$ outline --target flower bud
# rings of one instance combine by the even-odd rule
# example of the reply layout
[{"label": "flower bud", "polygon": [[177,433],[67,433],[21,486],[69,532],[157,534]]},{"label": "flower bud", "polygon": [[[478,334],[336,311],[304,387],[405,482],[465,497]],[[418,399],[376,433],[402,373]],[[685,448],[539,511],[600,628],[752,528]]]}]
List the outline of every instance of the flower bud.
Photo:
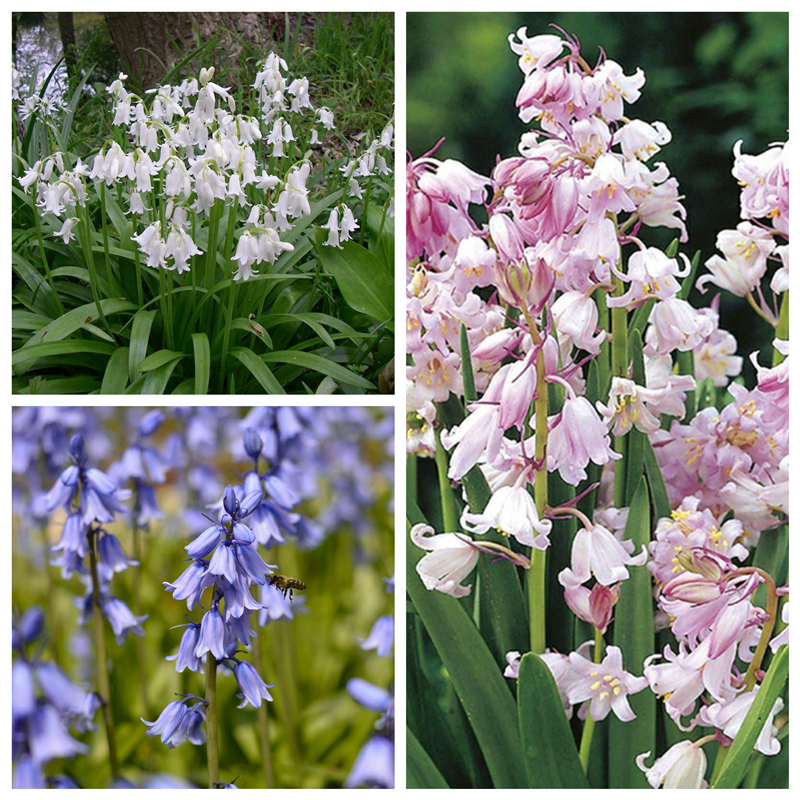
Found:
[{"label": "flower bud", "polygon": [[263,443],[256,430],[252,428],[247,428],[244,433],[244,446],[248,456],[257,460],[261,453],[263,447]]},{"label": "flower bud", "polygon": [[78,461],[82,460],[84,448],[84,440],[82,434],[75,434],[71,439],[69,448],[72,456]]},{"label": "flower bud", "polygon": [[139,434],[144,437],[152,435],[164,421],[164,417],[162,413],[158,408],[145,415],[139,422]]},{"label": "flower bud", "polygon": [[226,512],[232,516],[235,512],[237,503],[235,491],[232,486],[227,486],[223,494],[223,506]]},{"label": "flower bud", "polygon": [[667,600],[677,600],[690,603],[707,603],[717,599],[721,593],[721,589],[718,583],[691,572],[685,572],[678,575],[666,584],[662,594]]}]

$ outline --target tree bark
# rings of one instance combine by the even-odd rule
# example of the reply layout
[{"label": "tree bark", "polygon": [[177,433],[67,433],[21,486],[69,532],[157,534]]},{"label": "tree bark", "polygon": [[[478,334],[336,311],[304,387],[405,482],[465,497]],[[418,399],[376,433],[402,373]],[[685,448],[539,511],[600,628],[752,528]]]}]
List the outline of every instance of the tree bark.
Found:
[{"label": "tree bark", "polygon": [[76,78],[76,66],[77,62],[73,12],[57,12],[58,24],[67,73],[70,84],[74,82]]},{"label": "tree bark", "polygon": [[[121,65],[130,77],[131,85],[143,89],[151,88],[163,81],[171,68],[214,37],[225,55],[225,68],[238,69],[239,57],[246,46],[255,46],[266,55],[271,48],[282,46],[285,27],[284,13],[267,12],[251,13],[219,12],[166,12],[160,13],[116,12],[105,14],[110,33],[119,53]],[[181,77],[191,72],[195,73],[203,66],[224,66],[212,64],[207,50],[192,60]],[[294,24],[297,15],[292,15],[290,24]]]}]

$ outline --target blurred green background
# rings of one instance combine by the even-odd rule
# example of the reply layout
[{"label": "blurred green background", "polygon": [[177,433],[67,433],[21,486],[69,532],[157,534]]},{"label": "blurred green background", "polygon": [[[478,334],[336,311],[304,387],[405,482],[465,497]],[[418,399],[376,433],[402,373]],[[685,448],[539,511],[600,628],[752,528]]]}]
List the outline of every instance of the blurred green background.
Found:
[{"label": "blurred green background", "polygon": [[[594,65],[601,47],[631,75],[640,66],[647,78],[641,99],[630,108],[630,116],[648,121],[662,120],[673,132],[673,140],[655,159],[664,161],[678,180],[685,198],[689,241],[683,251],[690,255],[700,248],[702,261],[712,255],[717,231],[739,223],[738,188],[730,173],[733,143],[742,138],[744,152],[759,153],[772,142],[788,138],[788,14],[751,12],[643,13],[517,13],[409,13],[407,17],[407,86],[408,148],[415,157],[431,148],[442,136],[447,138],[436,157],[459,159],[481,174],[488,175],[498,157],[515,156],[519,137],[527,128],[518,118],[514,102],[523,78],[507,42],[507,35],[526,25],[530,36],[553,31],[547,26],[553,22],[580,39],[584,57]],[[773,338],[769,327],[746,308],[746,301],[724,294],[721,325],[736,335],[741,355],[763,347]],[[672,236],[665,230],[646,230],[644,239],[650,244],[664,246]],[[711,292],[704,299],[692,298],[693,305],[709,303]]]},{"label": "blurred green background", "polygon": [[[256,611],[251,618],[263,660],[262,676],[271,689],[274,702],[268,704],[271,758],[276,788],[338,788],[344,782],[364,742],[371,736],[378,715],[358,705],[346,692],[347,680],[360,677],[385,688],[393,682],[394,660],[360,648],[378,616],[392,613],[394,595],[387,593],[384,580],[394,573],[393,517],[390,509],[391,487],[379,470],[386,455],[374,441],[366,440],[363,453],[375,470],[374,503],[364,509],[364,526],[359,536],[344,526],[332,531],[316,549],[302,551],[290,543],[259,552],[268,564],[278,564],[277,573],[302,579],[308,588],[294,597],[295,619],[274,621],[261,629]],[[205,694],[205,676],[187,671],[179,674],[165,657],[177,653],[187,615],[198,622],[202,613],[166,592],[163,583],[174,581],[186,567],[184,546],[200,532],[185,521],[186,501],[180,471],[170,470],[167,483],[154,488],[165,517],[144,533],[142,564],[114,576],[112,591],[132,608],[136,573],[141,581],[142,612],[149,615],[141,640],[132,634],[119,646],[106,622],[117,746],[123,777],[135,783],[160,772],[187,779],[202,789],[208,783],[206,747],[185,743],[171,750],[156,737],[147,737],[140,716],[152,722],[177,693]],[[12,606],[17,613],[39,603],[46,615],[41,658],[57,661],[74,681],[95,689],[92,622],[81,628],[75,603],[84,593],[77,576],[65,582],[56,567],[44,567],[45,550],[59,540],[65,515],[59,509],[44,529],[35,530],[16,516],[12,521]],[[243,788],[264,788],[265,778],[257,710],[249,706],[238,710],[238,687],[231,671],[221,670],[217,677],[221,779]],[[96,732],[77,736],[91,747],[89,755],[48,763],[47,774],[69,774],[84,788],[109,788],[108,750],[100,711],[95,715]],[[116,458],[121,454],[130,435],[123,407],[102,423]],[[235,485],[250,465],[234,461],[223,451],[213,460],[221,479]],[[330,502],[334,488],[323,480],[318,495],[297,508],[314,519]],[[117,536],[127,555],[133,553],[131,524],[120,516],[104,528]],[[150,440],[158,450],[177,427],[175,419],[168,419]],[[142,698],[137,657],[140,643],[146,667],[146,698]],[[256,666],[255,654],[240,656]],[[107,470],[110,459],[95,465]],[[251,591],[258,600],[258,586]]]}]

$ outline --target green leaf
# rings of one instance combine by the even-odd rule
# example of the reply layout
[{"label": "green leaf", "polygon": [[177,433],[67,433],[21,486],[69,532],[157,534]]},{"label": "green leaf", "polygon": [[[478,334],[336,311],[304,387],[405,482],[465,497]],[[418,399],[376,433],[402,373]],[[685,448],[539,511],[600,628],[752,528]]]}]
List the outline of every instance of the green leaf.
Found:
[{"label": "green leaf", "polygon": [[376,390],[374,384],[333,361],[317,355],[300,351],[288,350],[290,351],[277,351],[264,354],[260,358],[267,363],[283,363],[297,366],[327,375],[342,383],[366,390]]},{"label": "green leaf", "polygon": [[275,325],[296,322],[302,322],[312,329],[323,342],[329,346],[332,350],[336,349],[336,345],[330,335],[315,317],[316,315],[312,313],[277,313],[268,315],[265,319],[265,324],[271,327]]},{"label": "green leaf", "polygon": [[173,361],[182,359],[186,354],[166,349],[162,349],[148,356],[141,361],[138,366],[138,370],[143,373],[155,370]]},{"label": "green leaf", "polygon": [[323,246],[324,232],[318,230],[316,251],[323,266],[334,278],[347,304],[353,309],[381,322],[393,319],[394,313],[394,288],[392,274],[388,273],[380,261],[366,249],[351,241],[344,242],[341,249]]},{"label": "green leaf", "polygon": [[411,731],[407,729],[406,734],[407,776],[407,788],[411,789],[420,788],[443,789],[450,788],[432,760]]},{"label": "green leaf", "polygon": [[199,395],[204,395],[208,393],[208,389],[210,377],[210,369],[211,357],[209,344],[207,335],[204,333],[193,333],[192,336],[194,356],[195,377],[194,390],[194,394]]},{"label": "green leaf", "polygon": [[50,356],[59,356],[67,354],[81,353],[110,354],[116,349],[112,344],[90,340],[67,340],[48,343],[37,344],[23,348],[12,353],[12,365]]},{"label": "green leaf", "polygon": [[[620,598],[615,609],[614,644],[619,647],[624,655],[626,671],[638,676],[642,675],[644,660],[655,651],[654,617],[651,578],[646,565],[628,567],[630,578],[621,585]],[[649,784],[635,762],[636,755],[645,751],[656,752],[656,696],[646,689],[630,697],[630,703],[637,719],[623,723],[613,716],[609,729],[609,783],[611,788],[647,788]],[[640,476],[630,507],[624,538],[632,541],[637,553],[650,542],[651,531],[650,504],[644,476]]]},{"label": "green leaf", "polygon": [[171,376],[183,355],[182,353],[180,358],[174,358],[165,362],[162,365],[147,372],[141,389],[140,394],[164,394]]},{"label": "green leaf", "polygon": [[234,348],[230,350],[230,355],[238,359],[251,373],[268,394],[286,394],[286,391],[270,370],[258,356],[251,350],[247,348]]},{"label": "green leaf", "polygon": [[659,519],[670,516],[671,506],[662,473],[649,437],[645,437],[643,444],[645,473],[656,519]]},{"label": "green leaf", "polygon": [[687,300],[694,285],[699,264],[700,258],[700,252],[698,249],[695,253],[691,261],[691,269],[689,275],[684,280],[678,293],[678,297],[684,300]]},{"label": "green leaf", "polygon": [[473,371],[466,326],[462,323],[460,331],[460,345],[463,377],[465,405],[478,399],[475,387]]},{"label": "green leaf", "polygon": [[589,789],[588,783],[581,765],[575,742],[556,683],[550,670],[540,657],[532,653],[527,653],[522,658],[519,669],[518,688],[518,710],[519,726],[528,778],[530,788],[566,788]]},{"label": "green leaf", "polygon": [[[246,318],[238,318],[231,321],[231,329],[246,331],[249,335],[257,337],[258,340],[263,341],[268,348],[272,349],[272,340],[270,335],[257,321]],[[216,337],[215,342],[221,338],[223,332],[221,330]]]},{"label": "green leaf", "polygon": [[[620,463],[625,465],[625,505],[630,505],[644,468],[644,441],[648,436],[634,427],[628,432],[624,460]],[[643,353],[642,336],[635,330],[629,341],[629,351],[632,361],[632,381],[640,386],[646,386],[646,380]]]},{"label": "green leaf", "polygon": [[128,369],[129,347],[119,347],[114,352],[108,361],[100,390],[100,394],[120,394],[124,391],[128,383]]},{"label": "green leaf", "polygon": [[131,332],[129,358],[128,366],[130,379],[132,383],[140,377],[139,364],[145,359],[151,329],[157,310],[140,310],[133,319]]},{"label": "green leaf", "polygon": [[758,692],[731,746],[722,768],[711,788],[716,789],[733,789],[738,787],[744,776],[756,742],[782,689],[788,678],[789,668],[789,645],[782,645],[774,657]]},{"label": "green leaf", "polygon": [[467,613],[456,599],[438,592],[426,590],[414,567],[423,554],[408,538],[407,543],[407,589],[413,605],[436,648],[447,671],[479,744],[492,778],[494,788],[524,788],[527,784],[514,700],[497,663]]}]

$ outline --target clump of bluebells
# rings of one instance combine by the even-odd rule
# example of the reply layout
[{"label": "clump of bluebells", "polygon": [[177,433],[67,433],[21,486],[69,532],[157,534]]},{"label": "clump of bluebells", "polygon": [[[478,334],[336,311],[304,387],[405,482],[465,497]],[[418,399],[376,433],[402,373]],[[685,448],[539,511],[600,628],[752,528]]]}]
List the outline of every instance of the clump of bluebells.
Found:
[{"label": "clump of bluebells", "polygon": [[[108,86],[115,135],[84,161],[72,152],[55,151],[27,165],[17,180],[36,228],[38,251],[33,256],[52,291],[51,303],[43,305],[30,296],[23,304],[57,318],[74,306],[69,279],[55,276],[49,260],[78,262],[92,293],[80,293],[86,313],[82,334],[122,346],[131,340],[134,317],[147,327],[151,356],[163,351],[185,352],[186,360],[150,376],[144,350],[136,363],[107,361],[102,389],[108,390],[113,375],[117,392],[127,386],[144,393],[161,393],[191,378],[196,393],[209,391],[208,376],[193,380],[213,362],[213,390],[282,391],[268,365],[290,362],[289,356],[254,364],[266,352],[288,350],[288,340],[274,347],[267,329],[286,322],[287,306],[279,302],[275,319],[269,314],[280,292],[293,284],[308,299],[305,307],[328,315],[297,327],[296,343],[330,319],[335,334],[356,333],[350,295],[334,297],[336,282],[328,277],[320,287],[319,266],[309,255],[318,244],[312,224],[319,226],[319,250],[338,249],[365,225],[377,242],[392,226],[394,124],[390,121],[361,151],[332,162],[327,136],[336,135],[333,110],[313,103],[308,77],[289,77],[286,60],[271,52],[258,67],[252,86],[233,89],[216,83],[214,66],[174,84],[157,86],[139,95],[128,90],[124,73]],[[346,347],[354,357],[358,348],[344,340],[338,346],[324,329],[308,366],[320,380],[329,373],[340,383],[369,391],[373,382],[327,358]],[[39,362],[33,358],[20,362],[17,375],[45,367],[45,378],[57,377],[56,363]],[[26,339],[29,346],[41,344],[48,330],[45,326]],[[244,107],[237,108],[237,93]]]},{"label": "clump of bluebells", "polygon": [[[351,575],[353,563],[375,556],[374,524],[389,492],[391,427],[374,409],[267,408],[243,412],[226,408],[131,410],[115,415],[104,409],[41,411],[19,410],[14,413],[15,557],[36,564],[41,552],[27,540],[33,532],[41,534],[54,569],[24,585],[15,559],[14,595],[41,595],[50,619],[94,624],[94,637],[59,636],[48,643],[53,658],[62,662],[64,645],[80,663],[79,672],[97,690],[90,695],[104,717],[103,731],[93,736],[92,751],[105,732],[112,786],[178,785],[171,776],[145,775],[138,754],[147,751],[153,769],[160,744],[146,745],[148,735],[165,744],[159,767],[168,769],[168,751],[185,743],[206,746],[210,784],[236,788],[236,772],[224,747],[220,763],[218,728],[225,730],[241,712],[217,703],[216,681],[235,680],[241,706],[290,735],[303,736],[292,700],[314,675],[312,659],[297,665],[282,659],[272,667],[270,650],[295,641],[293,626],[266,627],[275,622],[289,622],[306,609],[303,592],[285,597],[279,586],[267,586],[277,567],[266,561],[260,549],[273,551],[269,562],[298,559],[288,548],[316,551],[330,535],[349,529],[350,518],[363,517],[350,549],[334,548],[333,565],[309,554],[294,573],[314,587],[315,604],[333,603],[334,594],[325,599],[325,584],[311,574]],[[168,566],[166,590],[185,603],[184,612],[153,616],[152,573],[164,573],[164,554],[185,546],[186,563]],[[179,674],[172,697],[154,696],[154,664],[165,656]],[[142,717],[140,747],[122,756],[113,743],[131,717]],[[85,588],[77,616],[58,606],[65,592],[56,570],[66,578],[77,577]],[[385,653],[391,646],[391,618],[383,618],[363,644]],[[278,715],[265,714],[274,686],[264,680],[274,667],[278,680]],[[365,482],[357,493],[334,479],[351,470]],[[136,672],[136,658],[144,691],[131,691],[129,677]],[[110,624],[122,649],[104,646]],[[324,678],[327,692],[342,693],[341,683]],[[223,489],[232,464],[239,466],[235,481]],[[26,663],[36,666],[42,659],[27,649]],[[175,642],[166,651],[159,649],[164,634]],[[323,510],[332,507],[329,526],[320,522]],[[159,626],[181,624],[174,637]],[[148,535],[136,547],[137,533],[148,529]],[[135,652],[126,637],[139,635]],[[349,742],[353,758],[361,741]],[[270,748],[269,728],[261,736]],[[128,685],[125,704],[118,693]],[[79,741],[76,756],[87,753]],[[251,785],[255,764],[245,780]],[[15,676],[29,674],[15,666]]]},{"label": "clump of bluebells", "polygon": [[[698,264],[679,252],[678,239],[664,251],[645,242],[648,227],[668,227],[688,241],[678,182],[655,157],[673,136],[663,122],[632,119],[629,107],[639,98],[646,79],[641,69],[630,75],[603,53],[592,67],[574,37],[553,34],[529,36],[524,28],[508,38],[524,77],[516,102],[521,120],[535,126],[521,137],[518,156],[499,160],[489,177],[429,153],[407,164],[408,452],[420,458],[434,457],[449,479],[463,485],[464,509],[458,521],[454,502],[443,499],[446,534],[422,523],[411,528],[411,541],[427,553],[415,565],[424,587],[460,598],[472,593],[466,582],[485,554],[527,570],[529,628],[516,634],[551,670],[567,715],[581,719],[580,762],[589,770],[595,725],[612,715],[632,732],[611,738],[607,753],[611,785],[693,788],[740,783],[751,751],[774,756],[781,748],[778,732],[787,719],[783,697],[788,608],[785,563],[765,554],[780,551],[788,520],[788,142],[751,157],[735,144],[733,173],[741,188],[741,223],[722,233],[697,287],[712,285],[747,300],[775,337],[769,366],[755,352],[756,386],[744,386],[735,337],[719,327],[719,296],[700,309],[687,302]],[[655,695],[663,699],[672,746],[647,767],[655,747]],[[730,764],[720,767],[739,733],[749,736],[755,718],[764,723]],[[492,568],[483,569],[476,609],[490,603]],[[704,746],[714,742],[721,759],[712,779],[707,774]],[[520,677],[521,651],[508,651],[505,676]],[[569,633],[546,628],[546,614],[559,613]],[[489,221],[478,225],[470,213],[481,205]],[[453,415],[452,395],[466,406],[466,415]],[[681,731],[696,731],[695,741],[681,741]]]},{"label": "clump of bluebells", "polygon": [[45,777],[45,767],[55,759],[70,759],[89,750],[88,746],[71,736],[70,729],[80,733],[97,729],[93,720],[101,701],[95,693],[88,693],[73,683],[57,663],[43,659],[35,648],[36,642],[42,637],[45,623],[43,609],[32,605],[25,613],[12,621],[12,650],[14,657],[12,668],[12,759],[14,763],[13,789],[60,788],[79,788],[71,778],[61,775]]}]

